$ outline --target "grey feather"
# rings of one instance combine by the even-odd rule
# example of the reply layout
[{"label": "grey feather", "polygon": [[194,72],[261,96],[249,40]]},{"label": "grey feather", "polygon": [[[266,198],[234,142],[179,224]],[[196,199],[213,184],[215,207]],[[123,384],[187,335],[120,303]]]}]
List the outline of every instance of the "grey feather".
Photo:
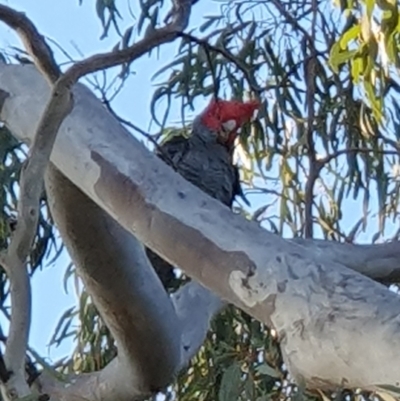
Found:
[{"label": "grey feather", "polygon": [[[232,153],[225,146],[218,142],[216,134],[202,125],[200,121],[195,120],[191,135],[187,138],[181,135],[175,136],[164,143],[155,152],[164,162],[172,167],[187,180],[199,188],[212,197],[220,201],[227,206],[231,208],[236,195],[243,196],[240,185],[238,169],[233,165],[232,158]],[[173,277],[172,269],[168,263],[148,249],[147,250],[148,255],[153,265],[163,282],[165,286],[170,286],[165,282],[167,275],[171,280]]]}]

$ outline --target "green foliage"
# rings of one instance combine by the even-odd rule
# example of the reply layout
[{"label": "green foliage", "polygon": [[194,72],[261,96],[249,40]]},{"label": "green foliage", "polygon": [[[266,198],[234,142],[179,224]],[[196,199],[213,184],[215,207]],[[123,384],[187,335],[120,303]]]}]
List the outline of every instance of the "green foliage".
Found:
[{"label": "green foliage", "polygon": [[281,391],[279,381],[284,379],[288,373],[282,371],[282,361],[277,348],[277,343],[266,327],[242,313],[234,307],[230,307],[213,322],[211,330],[204,345],[193,359],[188,370],[182,373],[174,389],[178,399],[183,401],[197,399],[202,401],[253,400],[262,400],[268,398],[278,398]]},{"label": "green foliage", "polygon": [[[79,301],[79,305],[70,308],[63,313],[56,328],[49,345],[59,346],[66,338],[72,337],[76,346],[70,358],[66,359],[60,367],[59,371],[65,374],[76,372],[89,372],[98,370],[104,367],[116,356],[117,352],[116,345],[107,327],[99,315],[87,292],[83,289],[76,274],[74,266],[70,264],[66,273],[66,280],[70,279],[74,279],[75,285],[75,291]],[[80,324],[76,326],[77,319]]]},{"label": "green foliage", "polygon": [[[221,2],[221,14],[206,16],[199,28],[179,39],[175,58],[160,69],[154,78],[157,84],[150,106],[154,121],[161,127],[162,140],[176,133],[176,129],[165,127],[171,105],[179,102],[184,117],[205,97],[258,98],[262,103],[259,119],[243,130],[239,143],[241,176],[251,208],[236,206],[236,210],[269,230],[288,237],[311,236],[339,241],[381,241],[398,238],[400,232],[394,224],[399,218],[400,176],[400,116],[398,72],[399,17],[397,4],[386,0],[338,1],[336,6],[327,0],[309,2],[239,0]],[[280,356],[277,335],[232,306],[215,319],[205,344],[166,394],[166,399],[225,401],[229,400],[312,399],[315,395],[306,394],[292,384]],[[101,368],[116,354],[115,344],[84,290],[78,289],[79,304],[76,309],[66,311],[53,338],[54,345],[73,335],[78,345],[71,359],[64,363],[65,370],[88,371]],[[132,42],[133,25],[123,33],[119,33],[117,1],[97,0],[97,12],[106,35],[113,26],[122,37],[116,47],[124,48]],[[134,29],[143,34],[156,27],[164,11],[162,0],[140,0],[141,10]],[[337,399],[355,399],[361,396],[346,392],[336,394]],[[159,103],[165,105],[165,115],[157,112]],[[72,266],[66,275],[77,280]],[[130,65],[122,67],[124,80]],[[79,319],[79,327],[74,327],[74,319]]]},{"label": "green foliage", "polygon": [[[14,224],[16,219],[17,196],[19,175],[25,156],[25,152],[24,147],[19,144],[5,127],[0,127],[0,185],[0,204],[2,207],[0,214],[0,249],[4,249],[7,245]],[[41,266],[45,259],[49,257],[50,253],[57,257],[61,250],[61,246],[56,241],[54,234],[53,223],[47,207],[45,194],[43,191],[42,202],[42,207],[39,219],[39,223],[33,246],[29,258],[29,265],[31,273],[35,272],[37,268]]]},{"label": "green foliage", "polygon": [[[119,33],[117,19],[120,15],[118,11],[114,0],[96,0],[96,11],[97,15],[101,22],[103,27],[103,33],[102,38],[106,37],[112,24]],[[80,0],[81,4],[82,0]]]},{"label": "green foliage", "polygon": [[[332,63],[328,56],[349,44],[361,29],[357,26],[348,29],[343,36],[341,27],[348,25],[348,19],[325,2],[319,3],[319,9],[330,7],[331,13],[316,12],[315,36],[323,39],[323,44],[310,43],[305,33],[312,13],[300,9],[290,11],[297,22],[290,21],[285,15],[279,17],[279,3],[275,2],[270,6],[255,2],[236,2],[234,6],[227,3],[221,15],[209,16],[198,30],[207,34],[200,40],[192,40],[187,36],[182,39],[175,60],[161,69],[155,78],[166,77],[155,91],[152,102],[154,118],[161,126],[166,116],[158,117],[155,112],[157,103],[166,102],[169,106],[177,97],[182,105],[182,114],[195,103],[198,98],[212,94],[216,86],[213,80],[217,76],[220,95],[241,98],[245,96],[259,97],[263,102],[259,120],[242,132],[241,145],[244,156],[242,163],[242,178],[252,192],[265,195],[262,209],[267,201],[277,214],[255,211],[257,219],[268,229],[296,236],[302,236],[310,225],[323,237],[339,240],[354,240],[353,230],[366,230],[365,222],[371,206],[371,193],[375,193],[380,205],[373,205],[379,215],[381,235],[387,217],[395,218],[396,201],[388,210],[385,205],[389,192],[394,199],[398,197],[398,184],[390,169],[398,163],[397,148],[390,139],[398,130],[398,121],[385,116],[390,122],[382,126],[378,120],[383,100],[377,97],[371,105],[369,101],[375,89],[368,81],[364,84],[368,96],[363,96],[352,82],[352,71],[343,69],[337,76],[339,63]],[[362,226],[356,221],[351,229],[341,226],[343,204],[349,196],[363,199],[364,214],[359,216]],[[306,203],[313,202],[313,217],[305,216]],[[384,100],[398,110],[397,100],[388,94]],[[312,94],[313,114],[310,121],[308,97]],[[312,200],[310,195],[318,185],[321,193]],[[241,13],[251,3],[251,14]],[[311,163],[315,174],[309,175]],[[270,18],[264,9],[270,9]],[[314,65],[311,74],[310,60]]]},{"label": "green foliage", "polygon": [[[0,126],[0,251],[6,249],[16,222],[17,210],[18,180],[23,161],[25,158],[25,147],[18,143],[10,133],[6,127]],[[29,258],[28,263],[30,274],[34,274],[38,268],[47,260],[48,263],[50,254],[57,256],[61,250],[60,245],[55,240],[53,224],[48,212],[46,204],[45,194],[43,193],[41,212],[39,218],[39,223],[37,231]],[[7,316],[7,303],[9,291],[9,284],[8,279],[2,267],[0,270],[0,310]]]},{"label": "green foliage", "polygon": [[400,27],[399,8],[397,2],[384,0],[383,1],[365,0],[354,5],[351,1],[346,4],[341,4],[341,8],[347,17],[346,23],[339,40],[331,47],[330,64],[335,72],[339,74],[339,67],[349,66],[351,70],[351,75],[355,83],[360,83],[370,104],[375,117],[378,121],[383,118],[383,102],[386,92],[392,81],[389,70],[400,67],[399,48],[399,39]]}]

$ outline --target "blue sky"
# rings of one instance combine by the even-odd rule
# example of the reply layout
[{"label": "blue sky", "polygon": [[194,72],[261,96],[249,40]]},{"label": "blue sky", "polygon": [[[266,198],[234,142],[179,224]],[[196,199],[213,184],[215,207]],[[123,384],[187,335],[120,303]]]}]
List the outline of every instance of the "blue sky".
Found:
[{"label": "blue sky", "polygon": [[[95,0],[83,0],[83,4],[79,7],[78,0],[13,0],[0,2],[25,13],[35,24],[42,34],[54,40],[75,59],[81,59],[80,53],[86,56],[100,52],[109,51],[118,39],[111,31],[108,39],[100,40],[102,29],[100,22],[95,13]],[[65,294],[62,285],[63,276],[69,260],[65,254],[60,257],[55,265],[44,267],[43,271],[35,275],[33,282],[33,320],[30,345],[44,356],[50,356],[52,360],[56,360],[70,351],[71,343],[49,350],[47,346],[52,333],[62,313],[76,302],[72,284],[69,289],[69,294]],[[136,75],[132,76],[124,89],[117,98],[113,105],[120,115],[145,129],[149,127],[150,116],[149,105],[153,90],[151,81],[151,77],[163,63],[170,59],[174,45],[165,47],[161,50],[160,57],[143,57],[135,66]],[[5,49],[10,46],[22,47],[21,43],[13,31],[4,25],[0,25],[0,48]],[[218,11],[219,7],[216,3],[209,1],[201,1],[195,8],[191,22],[195,26],[202,16]],[[57,61],[62,62],[66,60],[60,51],[56,51]],[[122,16],[126,10],[127,1],[120,1]],[[122,26],[132,24],[132,20],[128,16],[122,22]]]},{"label": "blue sky", "polygon": [[[83,0],[82,6],[78,5],[78,0],[9,0],[0,1],[2,3],[11,6],[20,11],[24,11],[35,24],[42,34],[54,40],[75,59],[81,59],[81,54],[87,56],[100,52],[109,51],[118,40],[112,29],[109,37],[101,41],[102,28],[99,20],[95,14],[95,0]],[[72,285],[69,294],[65,294],[62,285],[64,272],[69,261],[67,255],[63,254],[55,265],[45,267],[41,273],[35,275],[33,282],[33,320],[30,344],[43,355],[49,355],[53,360],[63,356],[70,351],[71,343],[67,343],[57,349],[53,349],[48,353],[47,345],[51,335],[62,313],[76,302]],[[149,105],[154,88],[154,84],[151,80],[152,75],[162,66],[173,57],[175,45],[167,45],[162,48],[158,58],[155,53],[151,58],[145,57],[135,63],[134,68],[136,74],[130,78],[113,104],[114,109],[123,117],[131,121],[145,130],[149,130],[149,122],[151,118]],[[204,16],[218,13],[220,3],[209,0],[202,0],[195,5],[191,20],[191,26],[198,26]],[[22,47],[18,38],[12,30],[0,24],[0,50],[12,46]],[[359,217],[360,201],[349,200],[347,202],[345,222],[351,227]],[[126,20],[122,20],[121,27],[128,27],[132,22],[127,9],[128,0],[119,0],[122,15],[126,15]],[[56,51],[57,60],[64,63],[66,59],[60,51]],[[179,116],[177,112],[171,114],[171,121],[179,121]],[[360,238],[365,241],[371,236],[366,234]],[[155,126],[154,132],[158,132]]]}]

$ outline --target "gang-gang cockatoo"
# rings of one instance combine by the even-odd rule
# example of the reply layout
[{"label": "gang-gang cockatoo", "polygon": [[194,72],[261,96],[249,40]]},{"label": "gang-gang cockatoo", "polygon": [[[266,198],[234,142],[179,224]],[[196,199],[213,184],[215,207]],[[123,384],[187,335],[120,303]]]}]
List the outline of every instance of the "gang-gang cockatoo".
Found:
[{"label": "gang-gang cockatoo", "polygon": [[[191,132],[188,137],[181,135],[175,136],[160,145],[156,153],[163,161],[172,167],[187,180],[214,198],[231,208],[236,195],[243,196],[240,185],[238,168],[233,163],[234,144],[240,129],[244,124],[250,121],[259,107],[257,100],[248,102],[217,100],[213,99],[203,112],[194,119]],[[147,254],[164,285],[168,286],[174,276],[170,265],[156,254],[147,249]]]}]

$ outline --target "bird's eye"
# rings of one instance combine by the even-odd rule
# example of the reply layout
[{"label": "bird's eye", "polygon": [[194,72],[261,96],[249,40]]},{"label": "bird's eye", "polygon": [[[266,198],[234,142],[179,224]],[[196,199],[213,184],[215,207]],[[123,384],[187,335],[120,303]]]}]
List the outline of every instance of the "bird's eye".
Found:
[{"label": "bird's eye", "polygon": [[222,127],[225,132],[231,132],[237,129],[237,124],[235,120],[229,120],[223,123],[222,122]]}]

